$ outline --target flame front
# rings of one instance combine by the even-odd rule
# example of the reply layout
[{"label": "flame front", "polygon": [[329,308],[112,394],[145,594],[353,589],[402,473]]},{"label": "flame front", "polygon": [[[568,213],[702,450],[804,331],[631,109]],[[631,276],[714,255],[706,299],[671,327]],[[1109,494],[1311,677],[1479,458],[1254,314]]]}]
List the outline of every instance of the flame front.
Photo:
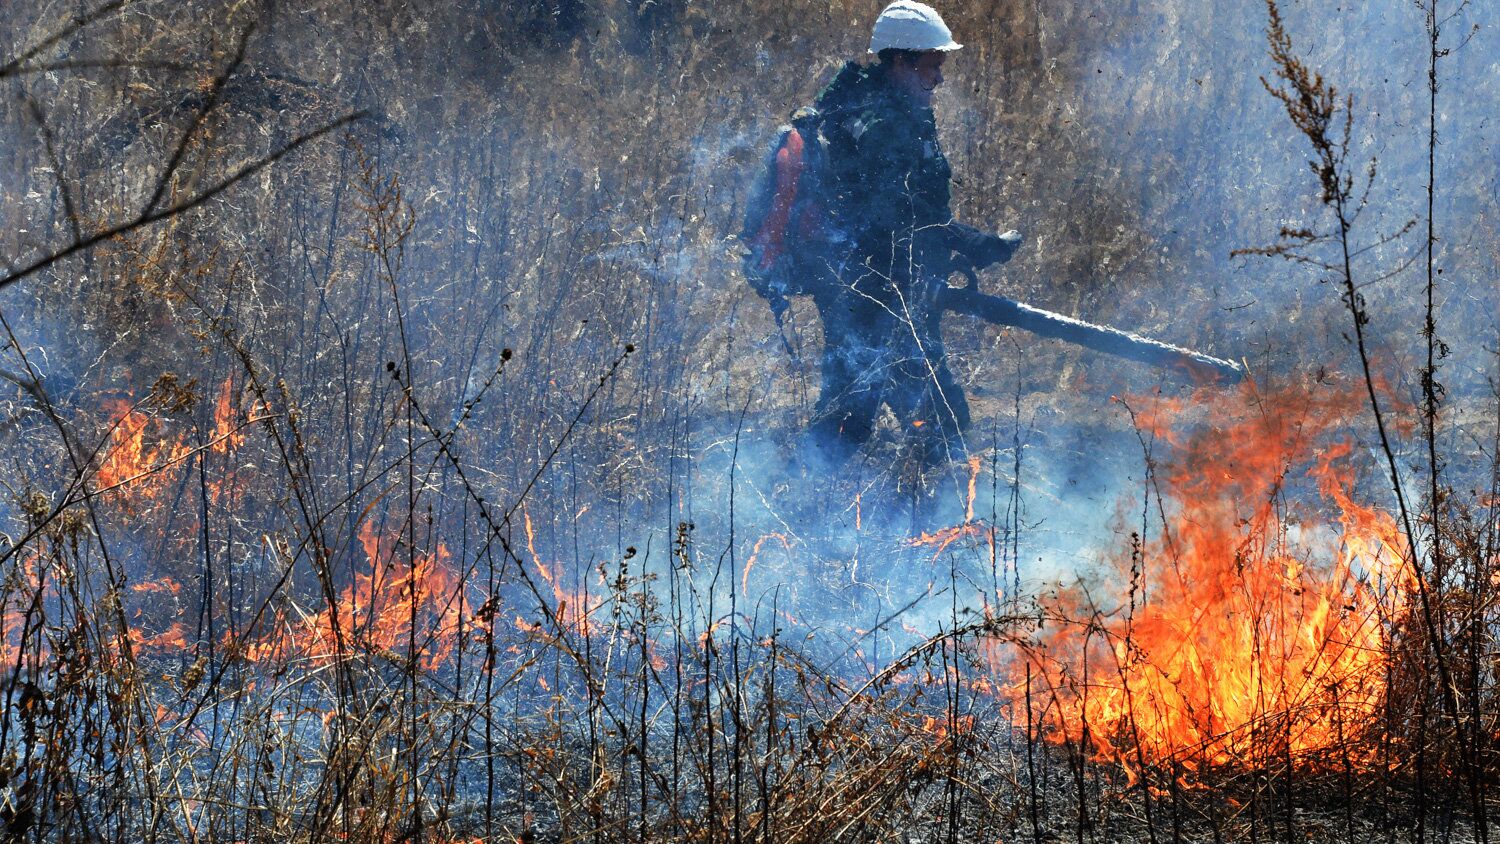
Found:
[{"label": "flame front", "polygon": [[102,490],[122,489],[127,493],[119,498],[128,507],[144,507],[156,501],[171,480],[165,469],[183,459],[192,449],[180,439],[150,436],[151,417],[126,401],[109,402],[108,413],[112,421],[110,440],[95,476],[98,488]]},{"label": "flame front", "polygon": [[460,638],[467,603],[446,547],[439,545],[435,553],[400,554],[395,537],[381,538],[370,520],[360,526],[359,539],[367,564],[367,572],[357,572],[332,606],[299,619],[281,618],[277,632],[248,646],[243,652],[250,661],[297,658],[327,664],[357,654],[374,654],[400,663],[409,660],[424,669],[434,670],[450,657]]},{"label": "flame front", "polygon": [[[1041,726],[1049,739],[1087,743],[1098,757],[1118,762],[1134,777],[1142,765],[1169,765],[1190,771],[1204,765],[1252,765],[1288,755],[1303,760],[1336,749],[1349,764],[1370,765],[1375,743],[1355,741],[1379,722],[1389,651],[1387,633],[1403,616],[1413,584],[1402,551],[1408,545],[1389,514],[1354,503],[1350,444],[1338,439],[1338,425],[1355,406],[1344,396],[1287,393],[1228,411],[1185,439],[1167,426],[1191,408],[1165,403],[1140,420],[1143,427],[1178,444],[1171,459],[1155,467],[1165,524],[1160,534],[1112,560],[1113,580],[1123,586],[1106,607],[1083,586],[1061,590],[1045,605],[1050,621],[1009,671],[1017,693],[1029,664],[1033,696],[1041,695]],[[1312,487],[1305,496],[1288,491],[1306,480]]]}]

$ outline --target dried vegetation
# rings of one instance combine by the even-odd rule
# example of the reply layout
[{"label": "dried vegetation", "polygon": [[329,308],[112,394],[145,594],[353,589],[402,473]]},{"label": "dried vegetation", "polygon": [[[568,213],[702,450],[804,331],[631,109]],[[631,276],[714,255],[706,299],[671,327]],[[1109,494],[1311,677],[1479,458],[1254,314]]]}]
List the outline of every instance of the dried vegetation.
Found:
[{"label": "dried vegetation", "polygon": [[[1258,10],[1194,9],[1183,3],[948,4],[965,49],[940,103],[964,217],[997,228],[1020,223],[1035,245],[1002,280],[1014,297],[1249,359],[1261,383],[1234,397],[1165,392],[1145,375],[984,326],[952,325],[954,359],[987,425],[970,464],[940,478],[907,470],[899,431],[878,441],[857,485],[798,477],[776,464],[815,396],[816,324],[800,304],[789,329],[790,362],[725,241],[772,119],[812,96],[818,71],[862,47],[865,4],[698,5],[685,2],[218,3],[112,2],[11,4],[0,29],[2,207],[4,536],[0,551],[0,837],[21,841],[503,841],[1488,840],[1500,735],[1497,519],[1493,161],[1484,164],[1485,127],[1438,114],[1495,105],[1467,26],[1483,12],[1450,3],[1341,11],[1314,53],[1360,57],[1343,35],[1393,31],[1431,85],[1382,85],[1368,56],[1340,69],[1392,113],[1432,123],[1418,138],[1366,115],[1292,47],[1297,22]],[[1027,445],[1088,436],[1075,461],[1103,474],[1101,451],[1127,443],[1134,485],[1087,578],[1048,588],[1031,568],[1034,535],[1074,514],[1058,459]],[[1291,259],[1293,269],[1228,254],[1280,225],[1280,241],[1246,253]],[[1440,221],[1458,214],[1472,237],[1443,236]]]}]

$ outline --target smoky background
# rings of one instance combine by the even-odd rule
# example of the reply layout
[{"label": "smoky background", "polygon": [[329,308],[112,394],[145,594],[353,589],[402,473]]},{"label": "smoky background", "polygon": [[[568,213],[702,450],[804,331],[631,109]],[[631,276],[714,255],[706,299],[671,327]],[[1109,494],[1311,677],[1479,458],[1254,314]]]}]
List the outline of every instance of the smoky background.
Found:
[{"label": "smoky background", "polygon": [[[111,400],[142,401],[167,372],[197,384],[198,400],[172,410],[156,402],[150,432],[203,446],[216,436],[215,399],[226,384],[239,425],[268,414],[301,421],[301,462],[289,470],[272,439],[252,435],[236,454],[189,459],[159,494],[100,520],[101,541],[120,550],[121,585],[167,576],[189,587],[171,602],[138,606],[148,638],[184,622],[202,647],[288,595],[309,596],[378,567],[358,538],[365,522],[399,538],[387,556],[449,553],[478,596],[515,579],[495,534],[522,559],[552,567],[540,590],[562,616],[622,570],[661,593],[690,556],[703,593],[682,637],[709,636],[730,613],[765,629],[768,602],[788,601],[869,674],[985,591],[961,579],[1029,583],[1087,573],[1104,549],[1125,542],[1147,478],[1131,407],[1187,391],[1158,373],[1003,329],[949,317],[945,330],[955,371],[976,407],[970,445],[986,472],[972,494],[963,467],[933,478],[902,469],[900,435],[888,426],[848,478],[817,487],[824,518],[809,531],[792,488],[802,482],[788,456],[817,396],[818,324],[809,304],[796,302],[783,344],[767,307],[740,278],[737,243],[745,195],[776,126],[864,45],[879,4],[632,2],[136,2],[56,46],[49,58],[108,65],[16,75],[0,108],[0,253],[15,264],[139,207],[243,37],[246,53],[170,183],[183,196],[344,112],[370,115],[185,215],[113,240],[0,293],[0,306],[15,336],[5,366],[23,373],[23,351],[61,411],[57,425],[23,388],[5,395],[11,518],[26,520],[20,501],[71,473],[67,442],[104,443],[117,419]],[[984,277],[986,290],[1247,363],[1264,384],[1355,370],[1345,308],[1314,267],[1230,255],[1316,220],[1305,151],[1260,81],[1269,71],[1260,5],[1133,2],[950,2],[940,8],[965,50],[950,58],[936,103],[960,220],[1027,236],[1015,260]],[[1475,3],[1450,25],[1459,46],[1443,61],[1435,217],[1449,415],[1443,434],[1481,484],[1493,408],[1498,325],[1494,9]],[[1395,232],[1426,214],[1425,72],[1421,16],[1402,3],[1288,6],[1283,13],[1309,60],[1354,97],[1353,159],[1379,161],[1364,221],[1369,232]],[[1417,405],[1422,237],[1415,231],[1361,253],[1377,353],[1393,397]],[[13,56],[88,5],[5,2],[0,38]],[[958,562],[904,540],[966,519],[966,508],[1005,528],[1006,542],[973,545]],[[407,386],[465,468],[463,479],[403,404]],[[907,502],[934,488],[943,508],[925,523]],[[898,626],[887,612],[937,592]],[[508,615],[537,624],[539,611],[515,598]],[[322,511],[309,526],[289,483]],[[480,500],[501,507],[498,527],[476,516]],[[833,595],[806,571],[832,571]],[[326,545],[326,571],[307,564]]]}]

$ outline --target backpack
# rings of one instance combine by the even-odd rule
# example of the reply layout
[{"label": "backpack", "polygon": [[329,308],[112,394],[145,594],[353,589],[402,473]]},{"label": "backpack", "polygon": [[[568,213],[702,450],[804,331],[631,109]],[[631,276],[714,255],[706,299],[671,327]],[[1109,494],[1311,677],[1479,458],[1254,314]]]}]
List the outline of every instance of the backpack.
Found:
[{"label": "backpack", "polygon": [[827,171],[827,149],[821,130],[823,116],[816,108],[804,107],[793,114],[791,123],[780,127],[767,152],[748,199],[740,241],[748,251],[744,258],[744,275],[755,291],[772,303],[773,309],[784,305],[786,296],[813,293],[825,262],[819,260],[836,240],[824,198],[823,174]]}]

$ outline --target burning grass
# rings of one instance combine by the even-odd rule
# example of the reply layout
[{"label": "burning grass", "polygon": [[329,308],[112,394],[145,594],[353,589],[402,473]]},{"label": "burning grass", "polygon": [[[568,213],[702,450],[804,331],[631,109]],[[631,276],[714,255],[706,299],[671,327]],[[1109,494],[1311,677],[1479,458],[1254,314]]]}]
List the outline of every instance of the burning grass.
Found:
[{"label": "burning grass", "polygon": [[1176,402],[1155,402],[1138,420],[1144,434],[1165,444],[1167,453],[1155,461],[1143,521],[1165,520],[1145,541],[1134,531],[1131,546],[1111,560],[1103,586],[1065,588],[1043,604],[1054,622],[1035,639],[1024,660],[1054,704],[1042,720],[1054,740],[1079,742],[1136,777],[1140,766],[1189,772],[1208,767],[1260,768],[1279,759],[1320,767],[1334,761],[1367,772],[1388,761],[1390,735],[1383,731],[1387,683],[1399,656],[1394,643],[1410,620],[1415,589],[1407,541],[1388,512],[1356,503],[1351,423],[1360,409],[1347,390],[1324,387],[1310,392],[1291,390],[1221,405],[1189,431],[1173,430]]},{"label": "burning grass", "polygon": [[[126,589],[114,588],[85,541],[88,526],[41,500],[28,513],[41,530],[12,560],[3,619],[17,760],[9,781],[50,791],[12,791],[14,829],[71,828],[65,817],[103,817],[142,795],[150,812],[135,817],[188,837],[470,841],[536,834],[564,841],[626,828],[635,840],[871,841],[916,830],[980,830],[993,837],[1065,831],[1143,835],[1170,825],[1233,839],[1269,822],[1294,783],[1343,776],[1346,802],[1358,791],[1406,789],[1417,753],[1449,765],[1442,743],[1424,752],[1412,731],[1413,695],[1433,696],[1420,649],[1411,648],[1414,581],[1406,543],[1388,512],[1365,504],[1351,428],[1360,410],[1344,389],[1324,384],[1210,400],[1131,400],[1149,471],[1122,546],[1096,578],[1026,596],[980,592],[983,612],[965,617],[955,606],[945,629],[925,633],[899,612],[874,626],[830,626],[818,600],[861,601],[835,578],[783,600],[777,584],[811,562],[804,533],[747,536],[743,564],[700,553],[692,525],[679,524],[670,557],[635,552],[580,570],[559,545],[558,518],[517,507],[516,544],[490,525],[408,515],[375,499],[360,512],[352,544],[297,551],[283,538],[260,539],[279,581],[241,579],[242,602],[205,601],[182,575],[136,571]],[[105,459],[135,479],[116,486],[100,516],[191,538],[203,525],[155,504],[198,471],[191,460],[222,460],[243,487],[233,496],[201,484],[196,509],[213,518],[259,493],[266,474],[249,466],[270,440],[271,413],[238,434],[225,390],[201,413],[225,448],[182,458],[166,423],[109,421],[106,440],[125,444],[144,469]],[[961,521],[864,554],[867,564],[951,568],[949,591],[995,558],[996,528],[975,512],[985,461],[963,466]],[[134,786],[86,791],[97,752],[115,752]],[[522,552],[494,567],[485,556],[494,545]],[[134,551],[114,559],[137,570],[154,558]],[[1473,693],[1488,707],[1488,675]]]},{"label": "burning grass", "polygon": [[[730,172],[751,166],[743,126],[762,124],[765,91],[746,88],[737,124],[719,97],[682,97],[670,84],[731,85],[727,69],[778,61],[739,28],[709,23],[705,5],[624,3],[601,28],[631,41],[613,53],[568,5],[526,19],[558,55],[502,69],[504,99],[478,102],[425,89],[342,138],[263,168],[268,122],[236,135],[244,115],[328,112],[317,85],[224,61],[177,103],[154,77],[126,82],[128,110],[80,133],[123,159],[65,175],[50,132],[27,172],[64,206],[35,209],[60,239],[90,229],[68,189],[89,184],[88,212],[128,226],[78,252],[84,296],[60,253],[27,271],[42,288],[28,315],[61,324],[50,381],[6,314],[13,504],[0,554],[0,838],[35,841],[684,842],[1286,840],[1483,835],[1488,782],[1496,775],[1499,563],[1492,445],[1429,447],[1427,493],[1393,509],[1369,472],[1367,399],[1339,377],[1257,392],[1130,400],[1146,477],[1128,492],[1095,571],[1062,585],[1021,580],[1039,521],[1076,516],[1072,495],[1021,506],[1055,462],[1023,447],[1023,360],[1081,392],[1107,369],[1029,346],[1016,352],[1015,430],[937,480],[902,464],[901,441],[871,446],[881,480],[802,476],[755,452],[755,431],[779,439],[813,401],[796,318],[783,329],[793,373],[774,373],[741,329],[773,336],[769,317],[707,280],[735,277],[721,240],[737,211]],[[1035,224],[1068,234],[1013,277],[1017,292],[1075,298],[1078,311],[1133,312],[1105,294],[1201,275],[1206,232],[1243,226],[1193,220],[1167,245],[1098,197],[1142,195],[1077,177],[1087,142],[1060,167],[974,168],[990,144],[951,145],[969,198],[998,215],[1015,190],[1060,198]],[[1034,99],[1051,136],[1081,143],[1055,49],[1089,49],[1036,6],[985,50],[1024,58],[982,86]],[[159,117],[201,112],[152,199],[133,182],[95,190],[100,171],[137,172]],[[1273,13],[1273,59],[1309,95],[1283,98],[1300,130],[1326,133],[1339,100],[1296,61]],[[1389,444],[1437,427],[1436,338],[1429,318],[1425,413],[1385,413],[1378,428],[1398,489],[1412,459]],[[213,176],[218,159],[254,162],[240,191],[146,225],[140,214]],[[1194,99],[1143,90],[1125,73],[1130,112],[1182,115],[1191,142],[1205,123]],[[1337,138],[1315,137],[1325,202],[1356,199]],[[448,125],[499,127],[494,138],[418,149],[402,132],[443,136]],[[949,338],[954,359],[970,366],[998,337],[965,327]],[[1337,266],[1293,251],[1333,241],[1291,226],[1278,253],[1333,272]],[[1342,276],[1362,354],[1370,315],[1346,261]],[[1210,185],[1213,200],[1259,216],[1269,199]],[[1164,314],[1183,326],[1224,306],[1202,295]],[[793,74],[740,74],[792,101]],[[1124,157],[1156,184],[1161,138],[1147,132],[1153,155]],[[1000,132],[1016,150],[1048,149],[1013,121]],[[1083,468],[1132,449],[1088,441]],[[383,57],[370,52],[358,84],[378,91]],[[957,508],[938,521],[923,506],[952,488]],[[665,31],[680,24],[698,47],[678,53]],[[1279,297],[1234,308],[1281,318]],[[1367,377],[1370,404],[1390,406],[1392,390]],[[1003,419],[997,401],[976,396],[976,417]],[[413,202],[392,166],[430,169],[411,179]],[[459,34],[427,26],[448,56]],[[832,54],[792,38],[786,55]],[[1297,338],[1318,315],[1298,304]],[[1108,83],[1090,54],[1089,90]],[[636,132],[648,100],[652,133]]]}]

